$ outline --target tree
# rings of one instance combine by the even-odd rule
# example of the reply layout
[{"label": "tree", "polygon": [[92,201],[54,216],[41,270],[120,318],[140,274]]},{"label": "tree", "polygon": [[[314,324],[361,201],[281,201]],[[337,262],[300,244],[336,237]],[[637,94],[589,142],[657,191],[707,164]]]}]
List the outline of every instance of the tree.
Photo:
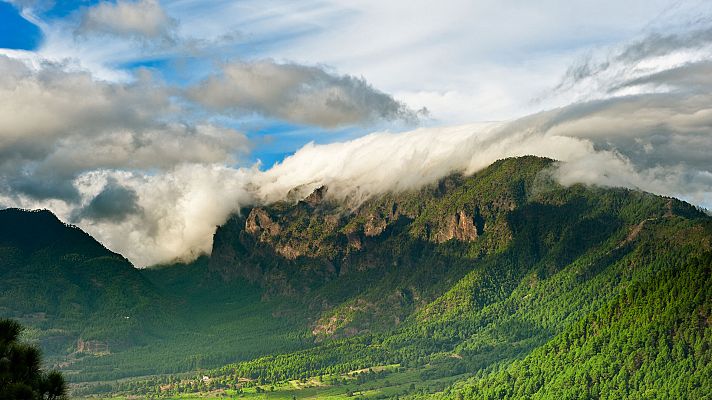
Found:
[{"label": "tree", "polygon": [[67,388],[64,379],[60,373],[55,371],[45,372],[41,370],[41,355],[39,349],[33,346],[20,342],[19,337],[23,328],[19,323],[8,319],[0,319],[0,400],[10,399],[27,400],[43,399],[50,400],[66,399]]}]

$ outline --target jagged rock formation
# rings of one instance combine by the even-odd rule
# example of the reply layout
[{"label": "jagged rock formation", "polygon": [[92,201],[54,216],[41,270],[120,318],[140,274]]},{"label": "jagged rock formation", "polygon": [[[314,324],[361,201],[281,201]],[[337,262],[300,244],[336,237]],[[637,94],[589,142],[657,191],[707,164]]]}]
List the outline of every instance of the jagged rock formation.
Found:
[{"label": "jagged rock formation", "polygon": [[[446,221],[447,221],[434,236],[434,241],[438,243],[442,243],[452,239],[469,242],[477,239],[480,234],[482,234],[482,227],[476,227],[476,217],[468,215],[465,211],[458,211],[455,215],[451,215]],[[475,215],[479,216],[477,213]]]},{"label": "jagged rock formation", "polygon": [[254,207],[248,216],[245,225],[245,230],[249,233],[259,238],[264,241],[270,237],[278,235],[281,231],[279,224],[275,223],[264,209]]},{"label": "jagged rock formation", "polygon": [[[525,200],[520,191],[534,179],[519,177],[519,184],[505,187],[480,187],[489,181],[453,175],[415,192],[389,194],[369,200],[354,210],[327,198],[328,187],[319,187],[305,198],[294,203],[284,202],[244,210],[218,229],[215,235],[210,268],[229,280],[239,277],[266,285],[269,281],[278,282],[291,291],[306,286],[304,282],[312,282],[393,264],[392,256],[378,254],[385,238],[399,237],[409,241],[421,241],[430,246],[453,240],[465,243],[483,242],[477,245],[483,253],[502,246],[511,238],[511,227],[505,216]],[[550,164],[551,160],[532,158],[526,161],[538,167],[526,173],[535,174],[541,168]],[[509,169],[515,168],[512,162],[502,162],[502,168]],[[465,193],[461,191],[467,185],[474,186]],[[274,277],[286,275],[290,277],[285,280]]]},{"label": "jagged rock formation", "polygon": [[380,235],[387,228],[388,224],[388,220],[383,218],[379,218],[374,215],[369,215],[366,221],[363,226],[363,231],[364,235],[368,237],[372,237]]},{"label": "jagged rock formation", "polygon": [[327,192],[328,188],[325,186],[321,186],[313,191],[312,193],[303,200],[304,202],[312,207],[316,207],[323,202]]},{"label": "jagged rock formation", "polygon": [[[619,217],[593,216],[579,220],[579,214],[591,207],[576,200],[576,190],[566,190],[542,176],[553,161],[532,156],[499,161],[475,176],[451,175],[434,184],[412,192],[392,193],[368,200],[355,209],[335,202],[326,196],[327,187],[320,187],[304,199],[245,209],[216,231],[210,269],[228,280],[244,279],[262,286],[265,298],[291,296],[312,299],[309,307],[323,312],[320,322],[314,322],[315,335],[345,335],[374,328],[375,325],[401,320],[446,287],[448,279],[454,279],[479,260],[512,247],[517,236],[524,237],[520,232],[549,232],[541,239],[538,234],[524,241],[522,253],[530,252],[529,260],[551,251],[555,243],[570,234],[593,245],[619,228],[622,223]],[[352,303],[351,308],[334,308],[334,302],[328,295],[318,293],[321,287],[336,281],[335,287],[363,279],[362,276],[375,276],[369,285],[357,288],[364,303]],[[563,247],[540,273],[549,274],[578,253]],[[394,286],[411,294],[407,297],[390,295]],[[379,279],[391,279],[387,290],[379,292]],[[424,282],[442,280],[445,286],[427,285],[427,290],[422,289]],[[353,304],[370,304],[369,308],[354,307]]]}]

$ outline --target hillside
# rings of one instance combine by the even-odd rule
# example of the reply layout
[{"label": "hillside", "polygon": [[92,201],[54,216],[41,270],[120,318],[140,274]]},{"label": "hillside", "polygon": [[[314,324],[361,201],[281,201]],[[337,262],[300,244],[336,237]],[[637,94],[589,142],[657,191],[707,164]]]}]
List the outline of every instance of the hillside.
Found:
[{"label": "hillside", "polygon": [[164,306],[153,285],[140,274],[125,258],[108,250],[90,236],[76,227],[64,224],[47,210],[32,211],[7,209],[0,211],[0,316],[16,319],[33,328],[30,332],[32,339],[40,341],[43,349],[53,360],[62,359],[69,353],[79,356],[115,351],[142,343],[154,332]]},{"label": "hillside", "polygon": [[[566,393],[572,398],[658,395],[673,398],[709,394],[710,381],[710,279],[711,219],[685,202],[630,190],[557,185],[548,177],[552,160],[526,157],[500,161],[472,177],[452,176],[417,192],[387,195],[350,210],[329,201],[325,187],[297,204],[285,203],[245,210],[217,231],[210,268],[228,280],[246,280],[260,284],[265,297],[288,297],[312,311],[310,326],[317,348],[300,352],[267,357],[224,367],[214,372],[227,387],[238,377],[276,385],[288,396],[296,392],[279,382],[320,377],[330,383],[323,394],[356,392],[365,397],[407,396],[544,398],[556,393]],[[401,366],[386,379],[379,375],[353,381],[349,371],[393,364]]]},{"label": "hillside", "polygon": [[271,351],[285,351],[304,347],[301,331],[295,332],[292,320],[269,318],[275,304],[262,304],[257,290],[248,284],[237,282],[226,285],[208,275],[204,257],[190,265],[177,265],[147,270],[136,269],[123,257],[110,251],[79,228],[63,223],[48,210],[0,210],[0,317],[16,319],[28,327],[24,338],[40,345],[50,367],[60,367],[69,381],[82,382],[152,374],[181,372],[267,354]]},{"label": "hillside", "polygon": [[[570,398],[614,398],[627,397],[696,398],[711,391],[712,323],[712,219],[686,202],[632,190],[582,186],[561,187],[550,177],[555,161],[534,156],[502,160],[471,176],[454,174],[416,191],[387,194],[356,205],[335,202],[323,186],[306,198],[243,209],[215,232],[212,255],[189,265],[175,265],[139,271],[132,268],[112,282],[141,282],[141,293],[121,293],[128,298],[152,296],[163,309],[154,337],[106,356],[83,359],[73,364],[76,393],[108,392],[142,395],[150,392],[169,396],[184,392],[211,391],[251,396],[275,386],[274,398],[341,396],[357,393],[364,398],[412,397],[473,398],[546,398],[563,393]],[[46,244],[23,251],[21,243],[7,241],[8,254],[41,254],[42,263],[6,256],[11,271],[32,271],[67,257]],[[162,376],[109,383],[85,382],[151,374]],[[180,373],[209,369],[210,384]],[[62,244],[67,253],[92,254],[93,248]],[[149,309],[133,308],[148,321],[159,321]],[[29,277],[16,272],[18,287],[28,286]],[[76,293],[92,292],[89,287],[77,285]],[[104,319],[111,311],[96,310]],[[8,308],[9,296],[1,304]]]}]

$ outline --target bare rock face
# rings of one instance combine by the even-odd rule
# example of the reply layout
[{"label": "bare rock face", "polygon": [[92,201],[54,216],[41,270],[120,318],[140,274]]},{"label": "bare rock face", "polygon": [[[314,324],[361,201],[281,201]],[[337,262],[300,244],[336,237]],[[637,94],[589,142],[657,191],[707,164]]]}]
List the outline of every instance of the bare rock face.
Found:
[{"label": "bare rock face", "polygon": [[364,234],[369,237],[377,236],[381,234],[387,227],[387,223],[386,219],[378,218],[374,215],[370,215],[364,225]]},{"label": "bare rock face", "polygon": [[82,353],[98,355],[102,354],[106,354],[110,353],[108,343],[101,341],[95,340],[91,340],[85,341],[80,338],[77,342],[77,353]]},{"label": "bare rock face", "polygon": [[444,225],[434,234],[434,242],[441,243],[454,239],[467,242],[476,240],[479,236],[477,227],[475,224],[475,218],[467,215],[464,211],[460,211],[449,217]]},{"label": "bare rock face", "polygon": [[311,194],[304,199],[304,202],[313,207],[315,207],[323,201],[328,189],[326,186],[321,186],[313,191]]},{"label": "bare rock face", "polygon": [[293,260],[297,258],[301,255],[302,255],[301,252],[296,249],[289,244],[284,244],[282,245],[278,245],[275,249],[277,253],[286,258],[290,260]]},{"label": "bare rock face", "polygon": [[271,237],[278,235],[281,230],[280,226],[270,218],[269,214],[264,210],[260,208],[254,208],[248,216],[245,225],[245,230],[249,233],[260,238],[261,240],[267,238],[264,236]]},{"label": "bare rock face", "polygon": [[352,249],[357,251],[362,249],[363,248],[363,244],[358,234],[354,233],[350,233],[347,235],[348,245],[349,249]]}]

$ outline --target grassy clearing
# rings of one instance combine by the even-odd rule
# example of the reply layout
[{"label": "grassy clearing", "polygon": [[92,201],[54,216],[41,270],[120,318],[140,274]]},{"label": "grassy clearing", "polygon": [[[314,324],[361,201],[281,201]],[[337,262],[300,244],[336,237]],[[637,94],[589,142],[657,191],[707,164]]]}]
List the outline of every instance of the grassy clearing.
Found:
[{"label": "grassy clearing", "polygon": [[[132,400],[142,398],[152,398],[184,400],[197,399],[205,400],[232,399],[250,399],[281,400],[304,399],[382,399],[414,393],[431,393],[439,391],[456,381],[465,377],[465,375],[458,375],[436,379],[423,380],[424,373],[431,367],[407,369],[402,368],[398,365],[385,365],[351,371],[345,374],[314,377],[301,381],[293,380],[273,385],[262,385],[242,388],[241,392],[231,389],[225,389],[196,393],[187,393],[171,395],[164,392],[159,395],[154,395],[106,397],[115,400]],[[366,376],[370,373],[383,373],[380,377],[365,381],[359,380],[358,375]],[[87,397],[96,399],[105,397]]]}]

